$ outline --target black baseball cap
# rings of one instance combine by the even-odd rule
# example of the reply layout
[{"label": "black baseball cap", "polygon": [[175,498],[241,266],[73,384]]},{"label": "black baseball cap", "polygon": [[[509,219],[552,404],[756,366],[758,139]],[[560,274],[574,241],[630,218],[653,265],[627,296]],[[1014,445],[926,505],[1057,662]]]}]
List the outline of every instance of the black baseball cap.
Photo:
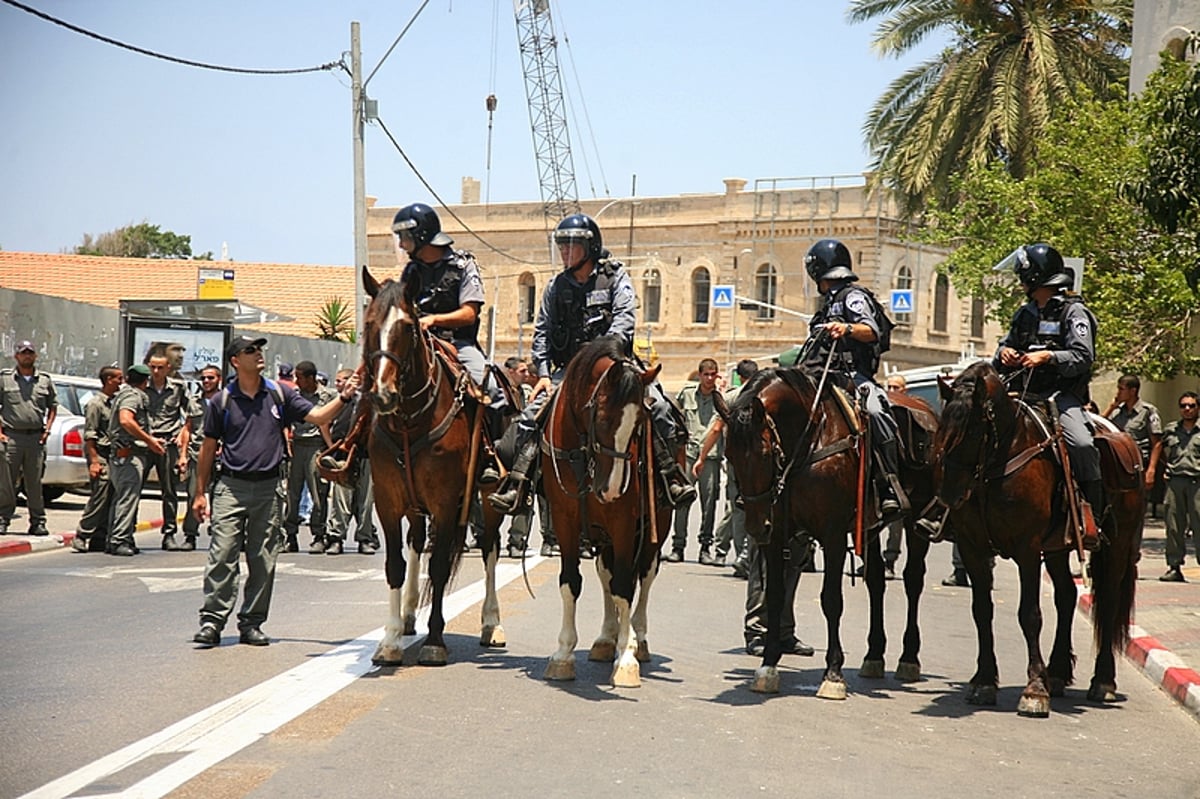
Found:
[{"label": "black baseball cap", "polygon": [[267,338],[252,338],[245,336],[238,336],[233,339],[226,351],[226,355],[227,361],[240,354],[247,348],[252,347],[264,347],[267,343]]}]

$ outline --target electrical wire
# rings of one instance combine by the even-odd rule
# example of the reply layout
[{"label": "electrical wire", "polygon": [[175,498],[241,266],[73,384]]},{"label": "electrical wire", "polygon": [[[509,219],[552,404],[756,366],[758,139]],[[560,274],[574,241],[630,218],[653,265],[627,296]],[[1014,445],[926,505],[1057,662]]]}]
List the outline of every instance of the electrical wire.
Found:
[{"label": "electrical wire", "polygon": [[514,262],[536,266],[542,269],[546,267],[545,262],[531,261],[520,258],[496,247],[467,225],[441,197],[421,173],[396,140],[381,118],[377,117],[372,121],[378,124],[413,173],[439,204],[463,229],[467,233],[475,237],[483,246],[497,254]]},{"label": "electrical wire", "polygon": [[125,43],[80,27],[13,0],[0,0],[8,5],[77,33],[108,44],[147,56],[187,66],[217,71],[243,74],[266,75],[290,75],[332,70],[340,68],[348,70],[344,62],[340,60],[313,67],[292,69],[257,69],[232,67],[189,60],[161,53]]},{"label": "electrical wire", "polygon": [[409,21],[401,31],[375,67],[362,84],[364,91],[367,85],[394,50],[401,40],[412,26],[428,4],[430,0],[425,0],[413,15]]}]

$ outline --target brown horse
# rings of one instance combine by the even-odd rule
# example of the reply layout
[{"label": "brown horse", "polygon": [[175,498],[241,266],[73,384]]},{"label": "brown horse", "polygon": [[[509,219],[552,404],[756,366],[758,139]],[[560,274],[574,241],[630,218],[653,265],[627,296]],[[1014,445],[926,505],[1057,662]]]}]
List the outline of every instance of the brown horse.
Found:
[{"label": "brown horse", "polygon": [[[366,315],[364,350],[373,415],[368,450],[374,479],[375,504],[386,538],[386,574],[390,591],[390,609],[384,635],[372,660],[378,664],[399,665],[403,658],[402,636],[414,634],[419,591],[420,559],[426,543],[426,516],[432,523],[432,549],[429,560],[431,610],[428,634],[417,659],[421,665],[443,665],[448,661],[444,635],[443,596],[463,552],[466,533],[462,506],[481,472],[477,431],[485,408],[468,398],[469,378],[450,353],[420,327],[412,294],[403,282],[389,280],[380,284],[363,268],[364,284],[372,300]],[[495,586],[501,516],[483,501],[482,547],[486,574],[480,645],[505,646]],[[402,534],[401,519],[409,519],[407,541]]]},{"label": "brown horse", "polygon": [[[840,621],[843,608],[842,582],[847,536],[855,525],[861,444],[856,415],[833,387],[825,387],[817,400],[818,385],[805,373],[794,369],[764,369],[753,377],[728,409],[721,409],[727,425],[726,457],[737,478],[746,515],[746,528],[763,550],[767,568],[767,629],[763,658],[751,687],[755,691],[773,693],[779,691],[780,627],[784,596],[784,574],[790,539],[800,530],[821,545],[825,554],[821,606],[827,625],[826,670],[817,696],[845,700],[844,655],[840,640]],[[884,576],[877,521],[868,518],[866,537],[866,580],[871,604],[868,649],[860,674],[865,677],[882,677],[885,639],[883,620]],[[904,577],[909,599],[909,615],[897,677],[903,680],[919,679],[917,609],[923,583],[929,540],[911,533],[906,537],[910,548]],[[928,449],[913,446],[911,430],[902,425],[908,456],[901,475],[914,506],[932,497],[932,479],[922,462]],[[933,412],[920,399],[906,398],[904,419],[919,417],[924,424],[933,425]]]},{"label": "brown horse", "polygon": [[[601,632],[589,651],[589,660],[615,663],[611,678],[616,687],[640,686],[639,662],[648,662],[650,655],[646,638],[648,595],[658,570],[659,552],[669,530],[672,509],[653,491],[653,467],[648,449],[651,433],[645,395],[660,368],[645,370],[625,356],[620,341],[605,336],[584,346],[571,360],[550,405],[542,445],[543,486],[561,553],[559,584],[564,609],[558,646],[545,671],[546,680],[575,679],[576,606],[583,585],[579,567],[580,540],[585,536],[597,549],[596,568],[604,594],[604,619]],[[631,625],[636,638],[636,647],[630,635]]]},{"label": "brown horse", "polygon": [[[969,683],[967,702],[993,706],[997,700],[998,670],[994,652],[991,555],[997,553],[1016,562],[1020,577],[1019,620],[1028,648],[1028,681],[1018,705],[1019,715],[1048,717],[1051,696],[1061,695],[1073,679],[1074,655],[1071,648],[1071,626],[1078,593],[1070,573],[1062,468],[1055,456],[1056,438],[1044,419],[1023,402],[1009,395],[1003,379],[989,362],[977,362],[941,390],[946,403],[933,453],[940,498],[950,509],[949,520],[971,581],[973,614],[978,640],[977,670]],[[1116,699],[1114,652],[1126,646],[1133,607],[1137,561],[1145,508],[1145,494],[1137,445],[1123,432],[1097,432],[1103,476],[1110,503],[1102,524],[1102,546],[1089,557],[1093,580],[1093,615],[1097,652],[1088,698],[1096,702]],[[1049,664],[1043,662],[1039,641],[1042,623],[1040,571],[1043,560],[1053,585],[1057,627]]]}]

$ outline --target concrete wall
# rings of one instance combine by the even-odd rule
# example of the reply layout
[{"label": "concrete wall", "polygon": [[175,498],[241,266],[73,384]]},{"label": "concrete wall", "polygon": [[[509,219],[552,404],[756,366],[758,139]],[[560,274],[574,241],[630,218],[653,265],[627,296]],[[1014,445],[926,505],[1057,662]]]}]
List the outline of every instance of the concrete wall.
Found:
[{"label": "concrete wall", "polygon": [[1144,88],[1147,77],[1159,66],[1159,52],[1169,49],[1182,56],[1182,47],[1190,31],[1200,31],[1200,0],[1135,0],[1134,10],[1133,41],[1130,69],[1130,94],[1136,94]]}]

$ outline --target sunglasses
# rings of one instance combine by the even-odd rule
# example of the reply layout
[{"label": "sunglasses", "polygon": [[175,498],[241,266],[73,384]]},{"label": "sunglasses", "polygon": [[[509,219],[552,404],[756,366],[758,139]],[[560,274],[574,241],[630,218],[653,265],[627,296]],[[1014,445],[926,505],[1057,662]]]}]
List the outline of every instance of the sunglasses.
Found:
[{"label": "sunglasses", "polygon": [[202,375],[200,379],[203,381],[208,381],[217,380],[220,378],[215,375]]},{"label": "sunglasses", "polygon": [[255,346],[257,345],[253,345],[245,347],[241,350],[240,354],[247,355],[251,355],[260,353],[265,351],[265,347]]},{"label": "sunglasses", "polygon": [[1180,403],[1179,406],[1180,409],[1192,409],[1197,408],[1197,403]]}]

